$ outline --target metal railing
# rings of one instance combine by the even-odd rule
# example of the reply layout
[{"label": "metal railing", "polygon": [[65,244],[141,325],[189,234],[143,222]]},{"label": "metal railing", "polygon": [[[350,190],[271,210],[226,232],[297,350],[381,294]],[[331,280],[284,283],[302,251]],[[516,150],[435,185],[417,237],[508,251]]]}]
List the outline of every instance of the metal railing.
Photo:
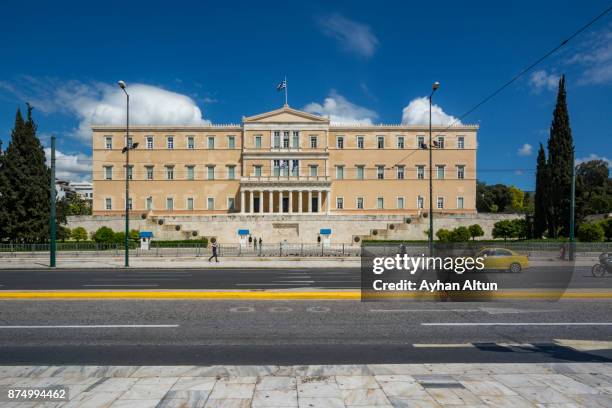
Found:
[{"label": "metal railing", "polygon": [[[276,244],[269,244],[242,246],[238,244],[218,244],[218,256],[245,257],[335,257],[360,256],[362,248],[358,245],[344,244],[297,244],[280,243]],[[212,253],[212,248],[201,243],[181,243],[173,244],[165,242],[163,246],[153,246],[147,250],[141,249],[139,245],[133,244],[130,248],[130,256],[135,257],[210,257]],[[73,243],[58,243],[58,257],[70,258],[75,257],[113,257],[122,256],[124,252],[123,244]],[[49,244],[0,244],[0,258],[19,258],[34,257],[41,258],[49,255]]]},{"label": "metal railing", "polygon": [[[218,256],[241,257],[357,257],[362,255],[362,246],[358,244],[320,244],[264,243],[260,245],[218,244]],[[485,248],[507,248],[529,256],[543,256],[558,257],[564,244],[566,253],[570,243],[552,242],[505,241],[485,242],[476,241],[450,244],[435,244],[439,249],[450,249],[470,252]],[[164,242],[163,246],[154,245],[148,250],[141,249],[139,244],[133,242],[130,247],[130,255],[134,257],[211,257],[212,248],[201,243],[173,243]],[[58,257],[117,257],[123,255],[123,244],[106,244],[87,242],[57,242]],[[33,257],[41,258],[49,256],[49,244],[10,244],[0,244],[0,264],[2,258],[20,258]],[[575,256],[595,256],[605,252],[612,252],[612,242],[584,243],[578,241],[575,245]],[[378,242],[367,242],[363,248],[380,246],[391,255],[400,252],[400,243]],[[426,242],[405,242],[406,252],[410,254],[427,253],[428,249]]]}]

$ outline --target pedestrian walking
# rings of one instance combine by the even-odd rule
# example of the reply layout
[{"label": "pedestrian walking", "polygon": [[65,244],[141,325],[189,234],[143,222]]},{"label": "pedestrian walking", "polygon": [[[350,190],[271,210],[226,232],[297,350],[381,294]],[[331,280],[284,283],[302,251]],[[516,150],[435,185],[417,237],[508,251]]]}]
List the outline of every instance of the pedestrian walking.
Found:
[{"label": "pedestrian walking", "polygon": [[261,249],[262,244],[262,240],[260,236],[259,241],[259,246]]},{"label": "pedestrian walking", "polygon": [[212,245],[212,254],[210,258],[209,257],[209,262],[211,262],[214,257],[217,263],[218,262],[219,262],[218,258],[217,253],[218,246],[216,242],[215,241]]},{"label": "pedestrian walking", "polygon": [[255,250],[257,250],[257,241],[256,236],[253,241],[254,249]]}]

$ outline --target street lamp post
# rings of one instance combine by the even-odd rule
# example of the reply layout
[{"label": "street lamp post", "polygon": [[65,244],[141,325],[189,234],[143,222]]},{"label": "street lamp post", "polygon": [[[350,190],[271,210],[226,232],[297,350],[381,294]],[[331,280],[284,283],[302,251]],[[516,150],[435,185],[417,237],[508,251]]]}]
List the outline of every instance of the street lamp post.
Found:
[{"label": "street lamp post", "polygon": [[125,227],[124,250],[125,254],[124,258],[125,262],[125,267],[129,267],[129,151],[137,147],[139,143],[130,143],[129,130],[129,95],[126,90],[126,83],[123,81],[118,81],[118,86],[122,89],[126,96],[126,133],[125,146],[122,150],[126,157],[125,166]]},{"label": "street lamp post", "polygon": [[432,140],[432,101],[433,95],[440,85],[437,81],[432,84],[432,89],[431,93],[429,97],[429,232],[428,236],[429,240],[429,256],[433,256],[433,233],[434,235],[433,226],[433,179],[432,156],[432,151],[433,147]]}]

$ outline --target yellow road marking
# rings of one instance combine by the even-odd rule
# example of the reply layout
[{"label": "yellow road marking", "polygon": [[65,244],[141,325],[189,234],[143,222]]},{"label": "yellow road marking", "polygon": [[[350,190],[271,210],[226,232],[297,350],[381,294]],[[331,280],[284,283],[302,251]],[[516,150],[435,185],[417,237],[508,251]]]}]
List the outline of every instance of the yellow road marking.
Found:
[{"label": "yellow road marking", "polygon": [[[0,291],[0,300],[21,299],[160,299],[248,300],[361,300],[361,291],[215,291],[153,291],[147,290],[133,291],[112,291],[80,290],[68,291],[64,290],[52,291]],[[490,293],[454,293],[450,294],[442,293],[389,293],[369,295],[365,298],[373,300],[384,299],[404,299],[437,300],[442,298],[468,300],[497,299],[536,299],[540,300],[553,299],[612,299],[612,291],[570,291],[566,292],[554,291],[547,291],[507,290]]]}]

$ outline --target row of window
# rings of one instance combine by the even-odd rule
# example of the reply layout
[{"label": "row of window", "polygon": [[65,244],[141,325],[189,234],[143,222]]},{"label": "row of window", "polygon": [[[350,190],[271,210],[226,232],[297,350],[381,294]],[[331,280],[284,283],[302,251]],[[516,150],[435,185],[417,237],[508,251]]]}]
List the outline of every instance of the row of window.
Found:
[{"label": "row of window", "polygon": [[[443,149],[445,148],[445,136],[439,135],[433,141],[434,148]],[[386,137],[381,135],[376,136],[376,142],[377,149],[383,149],[387,147]],[[398,149],[404,149],[406,146],[406,140],[405,136],[396,136],[396,140],[395,147]],[[345,149],[345,136],[336,136],[336,149]],[[465,149],[465,136],[457,136],[455,148],[460,149]],[[416,146],[419,148],[427,148],[425,141],[425,136],[418,135],[420,136],[416,136]],[[365,143],[365,136],[356,136],[356,149],[364,149]]]},{"label": "row of window", "polygon": [[[171,150],[175,148],[175,147],[182,148],[181,146],[177,146],[175,136],[166,136],[166,148]],[[189,149],[195,149],[196,145],[195,136],[186,136],[184,148]],[[145,149],[154,149],[154,136],[145,136]],[[236,149],[236,137],[232,135],[233,136],[227,136],[227,149]],[[105,149],[113,149],[113,136],[105,136]],[[207,136],[207,149],[215,149],[215,136]],[[132,137],[128,137],[128,145],[131,146],[133,142]]]},{"label": "row of window", "polygon": [[[366,169],[362,164],[355,167],[355,179],[365,179]],[[436,179],[445,179],[446,175],[446,165],[436,165]],[[406,166],[396,166],[396,179],[406,179]],[[386,167],[383,165],[376,165],[376,179],[385,179],[385,171]],[[336,179],[345,179],[345,165],[336,165]],[[425,165],[416,165],[416,179],[425,179]],[[456,165],[456,179],[465,179],[465,165]]]},{"label": "row of window", "polygon": [[[276,149],[287,148],[294,148],[296,149],[300,147],[300,135],[299,131],[273,131],[272,147]],[[195,136],[186,136],[184,148],[189,149],[195,149],[196,145]],[[433,142],[435,148],[441,149],[445,149],[445,136],[437,136]],[[396,136],[396,149],[404,149],[406,145],[405,136]],[[232,135],[227,136],[227,149],[236,149],[236,137]],[[386,148],[386,136],[376,136],[378,150]],[[145,136],[145,149],[154,149],[154,136]],[[166,136],[166,149],[174,149],[176,140],[174,136]],[[336,136],[336,149],[345,149],[345,136]],[[356,149],[364,149],[365,143],[365,136],[356,136]],[[456,149],[465,149],[465,141],[464,136],[458,136],[456,140]],[[257,150],[262,148],[262,135],[254,135],[254,146]],[[318,148],[318,136],[311,134],[309,147],[314,149]],[[113,149],[113,136],[105,136],[105,149]],[[207,136],[207,149],[215,149],[215,136]],[[417,136],[417,147],[426,149],[425,136]],[[128,145],[132,146],[132,138],[128,137]]]},{"label": "row of window", "polygon": [[[175,210],[175,201],[173,197],[166,197],[165,210]],[[206,201],[206,210],[215,210],[215,199],[212,197],[208,197]],[[227,197],[227,209],[231,211],[235,209],[235,197]],[[185,209],[188,210],[194,210],[194,198],[188,197],[186,200]],[[152,196],[145,199],[145,210],[152,210],[154,209]],[[112,198],[105,198],[105,210],[113,210],[113,202]],[[132,201],[132,197],[128,201],[128,206],[129,210],[133,210]]]},{"label": "row of window", "polygon": [[[273,160],[273,175],[276,177],[289,176],[296,176],[300,175],[299,168],[299,160]],[[175,165],[165,165],[165,180],[175,180]],[[355,166],[355,175],[354,179],[366,179],[366,167],[362,165]],[[185,180],[195,180],[195,165],[187,165],[185,168]],[[226,168],[226,179],[231,180],[236,179],[236,165],[228,165]],[[446,179],[446,165],[436,165],[436,179]],[[211,180],[216,180],[215,165],[208,165],[206,168],[206,179]],[[336,165],[336,169],[335,178],[339,180],[345,179],[345,165]],[[383,164],[376,166],[376,179],[385,179],[385,172],[386,168]],[[406,170],[405,166],[396,166],[396,179],[406,179]],[[113,166],[104,166],[104,180],[113,180]],[[425,179],[425,165],[416,165],[416,179]],[[465,179],[465,165],[456,165],[456,179]],[[145,180],[154,180],[154,166],[145,166]],[[263,165],[253,165],[253,176],[258,177],[262,177],[263,173]],[[318,177],[318,165],[309,165],[309,177]],[[128,166],[128,179],[133,180],[133,166]]]},{"label": "row of window", "polygon": [[[164,169],[165,180],[175,180],[175,165],[166,165]],[[195,180],[195,175],[196,173],[194,165],[185,166],[185,180]],[[236,165],[227,165],[226,170],[227,179],[232,180],[236,179]],[[206,166],[206,176],[208,180],[213,180],[216,178],[215,171],[215,166],[211,165]],[[104,180],[113,180],[113,166],[104,166]],[[154,180],[154,166],[145,166],[145,180]],[[128,169],[127,176],[129,180],[133,180],[133,166],[129,166]]]},{"label": "row of window", "polygon": [[[166,197],[165,210],[175,210],[175,202],[173,197]],[[206,210],[215,210],[215,201],[214,197],[208,197],[206,201]],[[405,197],[397,197],[396,202],[396,209],[405,209]],[[436,202],[436,209],[445,209],[445,197],[437,197]],[[365,209],[365,204],[364,197],[356,197],[356,209]],[[235,197],[227,197],[227,208],[232,212],[235,208]],[[188,197],[186,200],[185,210],[194,210],[194,198]],[[376,209],[385,209],[384,197],[376,197]],[[145,200],[145,210],[153,210],[153,198],[148,196]],[[456,209],[464,209],[464,198],[460,196],[456,198]],[[336,197],[336,209],[344,209],[344,197]],[[425,199],[421,196],[417,196],[417,209],[424,209]],[[105,198],[105,210],[113,210],[113,205],[112,198]],[[128,199],[128,208],[132,211],[132,199]]]},{"label": "row of window", "polygon": [[[405,209],[405,197],[397,197],[396,202],[396,209]],[[445,209],[445,197],[437,197],[436,204],[436,209]],[[376,197],[376,209],[385,209],[384,197]],[[458,196],[456,200],[456,209],[464,209],[464,197]],[[344,197],[336,197],[336,209],[344,209]],[[364,197],[356,197],[356,209],[364,209]],[[421,196],[417,196],[417,209],[424,209],[425,199]]]}]

